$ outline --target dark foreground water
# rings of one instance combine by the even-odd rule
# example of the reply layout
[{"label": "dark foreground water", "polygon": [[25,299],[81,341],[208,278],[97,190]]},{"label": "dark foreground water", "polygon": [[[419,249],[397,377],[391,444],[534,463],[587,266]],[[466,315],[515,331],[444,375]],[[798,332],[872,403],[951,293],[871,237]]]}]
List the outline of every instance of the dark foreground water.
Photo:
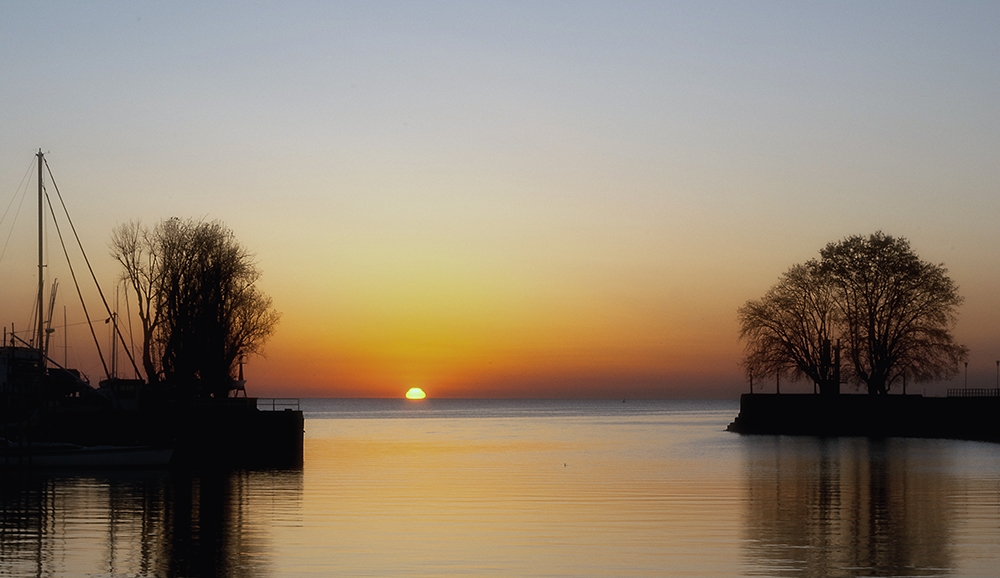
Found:
[{"label": "dark foreground water", "polygon": [[306,414],[305,468],[301,471],[32,473],[0,476],[0,576],[917,576],[1000,576],[1000,445],[956,441],[743,437],[723,431],[738,409],[735,402],[612,402],[312,400],[303,403]]}]

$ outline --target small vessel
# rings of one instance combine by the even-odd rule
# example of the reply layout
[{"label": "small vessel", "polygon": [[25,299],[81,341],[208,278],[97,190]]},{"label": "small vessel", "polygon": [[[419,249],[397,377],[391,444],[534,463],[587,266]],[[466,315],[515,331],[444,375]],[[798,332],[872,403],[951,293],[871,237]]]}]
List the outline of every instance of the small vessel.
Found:
[{"label": "small vessel", "polygon": [[16,467],[95,468],[155,468],[168,466],[174,453],[173,449],[142,446],[85,446],[69,443],[48,442],[32,443],[14,443],[0,439],[0,466]]},{"label": "small vessel", "polygon": [[112,393],[128,393],[128,388],[123,386],[103,391],[93,388],[79,372],[62,366],[48,356],[49,339],[52,333],[51,320],[57,284],[53,283],[47,318],[43,314],[44,271],[43,252],[43,179],[44,155],[40,150],[37,154],[38,174],[38,288],[36,307],[37,324],[33,329],[33,335],[22,337],[5,329],[3,341],[0,345],[0,467],[159,467],[169,464],[174,452],[171,448],[134,445],[125,440],[127,445],[94,444],[84,430],[95,429],[64,427],[73,420],[67,416],[91,415],[97,423],[112,410],[122,405]]},{"label": "small vessel", "polygon": [[[34,328],[20,335],[5,327],[0,345],[0,469],[20,467],[109,468],[158,467],[261,467],[302,468],[304,417],[297,405],[265,411],[256,398],[247,398],[241,358],[238,378],[229,389],[238,397],[184,398],[167,389],[138,378],[140,371],[101,289],[97,287],[113,333],[110,366],[106,363],[85,303],[81,303],[106,377],[95,388],[84,375],[53,360],[48,350],[56,283],[46,311],[43,297],[45,272],[43,222],[46,195],[43,186],[44,153],[38,150],[38,288]],[[117,376],[117,343],[122,348],[136,373],[136,380]],[[68,211],[65,218],[76,236]],[[61,202],[61,197],[53,179],[52,185]],[[78,238],[79,250],[87,257]]]}]

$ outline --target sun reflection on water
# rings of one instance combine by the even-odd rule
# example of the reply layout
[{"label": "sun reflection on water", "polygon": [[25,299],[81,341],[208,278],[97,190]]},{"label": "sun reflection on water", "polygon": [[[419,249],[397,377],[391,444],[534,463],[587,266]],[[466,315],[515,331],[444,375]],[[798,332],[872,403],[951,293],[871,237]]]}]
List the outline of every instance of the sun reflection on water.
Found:
[{"label": "sun reflection on water", "polygon": [[108,472],[80,475],[52,472],[7,472],[0,476],[0,575],[300,576],[353,575],[436,576],[708,576],[990,575],[1000,556],[994,546],[1000,537],[1000,445],[936,440],[826,440],[734,435],[722,431],[736,409],[725,404],[492,402],[433,399],[418,405],[399,399],[306,402],[305,468],[295,471],[175,472]]}]

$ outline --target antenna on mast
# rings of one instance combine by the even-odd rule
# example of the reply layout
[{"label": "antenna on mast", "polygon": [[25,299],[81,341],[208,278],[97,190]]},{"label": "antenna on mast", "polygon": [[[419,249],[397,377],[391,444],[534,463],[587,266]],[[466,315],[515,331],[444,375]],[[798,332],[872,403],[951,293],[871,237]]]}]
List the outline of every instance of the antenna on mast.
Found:
[{"label": "antenna on mast", "polygon": [[56,296],[59,284],[57,279],[54,279],[52,285],[48,310],[46,319],[43,355],[47,357],[49,352],[49,344],[51,335],[55,330],[52,326],[53,315]]},{"label": "antenna on mast", "polygon": [[[41,350],[43,346],[44,326],[43,303],[44,281],[43,268],[44,270],[43,253],[43,176],[44,154],[40,148],[36,154],[38,166],[38,283],[37,306],[37,329],[35,343],[35,347]],[[42,362],[45,365],[45,359],[43,355]]]}]

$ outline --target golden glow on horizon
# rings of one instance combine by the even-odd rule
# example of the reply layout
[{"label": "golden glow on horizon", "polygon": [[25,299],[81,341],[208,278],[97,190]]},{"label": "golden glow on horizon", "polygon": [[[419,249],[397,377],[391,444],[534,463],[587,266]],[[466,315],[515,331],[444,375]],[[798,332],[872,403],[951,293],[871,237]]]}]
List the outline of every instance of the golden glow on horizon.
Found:
[{"label": "golden glow on horizon", "polygon": [[424,399],[426,396],[425,392],[419,387],[412,387],[406,392],[405,397],[411,400],[417,400]]},{"label": "golden glow on horizon", "polygon": [[[603,306],[595,301],[569,312],[564,308],[526,308],[526,312],[510,310],[505,319],[470,311],[462,324],[447,318],[449,311],[430,311],[415,315],[391,315],[383,311],[393,303],[389,299],[380,311],[363,301],[351,312],[337,307],[344,302],[359,303],[353,299],[335,299],[324,311],[321,304],[287,301],[279,332],[266,344],[267,358],[254,366],[253,382],[268,389],[306,397],[395,397],[415,384],[434,383],[434,396],[461,397],[601,395],[601,391],[638,395],[654,387],[666,392],[690,382],[691,378],[710,379],[722,384],[742,383],[737,362],[742,348],[735,336],[733,313],[738,305],[733,299],[730,311],[693,317],[647,307],[654,312],[640,319],[636,311],[615,303]],[[699,312],[697,304],[683,299],[683,306]]]}]

